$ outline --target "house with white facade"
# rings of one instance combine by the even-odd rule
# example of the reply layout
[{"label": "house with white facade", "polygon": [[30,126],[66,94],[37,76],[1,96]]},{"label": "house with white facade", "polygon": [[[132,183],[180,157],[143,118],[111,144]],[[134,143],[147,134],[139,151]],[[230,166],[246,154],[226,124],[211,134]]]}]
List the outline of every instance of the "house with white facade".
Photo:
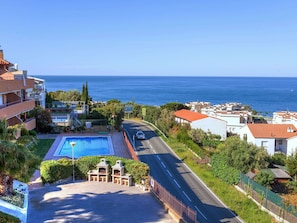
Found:
[{"label": "house with white facade", "polygon": [[273,113],[272,123],[275,124],[293,124],[297,129],[297,112],[282,111],[278,111]]},{"label": "house with white facade", "polygon": [[201,129],[205,132],[209,132],[213,134],[220,135],[223,140],[226,139],[227,132],[226,131],[226,125],[227,125],[226,121],[216,118],[212,117],[196,112],[191,111],[184,109],[177,111],[174,113],[176,122],[182,124],[189,124],[192,129]]},{"label": "house with white facade", "polygon": [[240,137],[241,139],[260,147],[264,147],[270,155],[274,155],[276,153],[281,153],[285,154],[289,156],[297,152],[297,130],[295,126],[291,124],[248,124],[240,130]]},{"label": "house with white facade", "polygon": [[226,104],[210,106],[211,107],[205,107],[201,108],[201,113],[212,117],[218,118],[227,122],[227,126],[226,131],[229,133],[235,134],[239,134],[239,130],[247,124],[253,122],[252,118],[252,114],[250,111],[244,110],[243,106],[239,103],[226,103]]}]

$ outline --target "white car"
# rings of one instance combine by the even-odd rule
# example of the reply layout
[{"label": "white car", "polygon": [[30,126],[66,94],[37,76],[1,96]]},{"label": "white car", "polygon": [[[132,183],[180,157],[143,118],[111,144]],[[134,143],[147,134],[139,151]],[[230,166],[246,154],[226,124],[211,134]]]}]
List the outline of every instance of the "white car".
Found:
[{"label": "white car", "polygon": [[145,139],[145,135],[142,131],[138,130],[140,131],[137,131],[136,136],[137,139],[142,140],[140,139]]}]

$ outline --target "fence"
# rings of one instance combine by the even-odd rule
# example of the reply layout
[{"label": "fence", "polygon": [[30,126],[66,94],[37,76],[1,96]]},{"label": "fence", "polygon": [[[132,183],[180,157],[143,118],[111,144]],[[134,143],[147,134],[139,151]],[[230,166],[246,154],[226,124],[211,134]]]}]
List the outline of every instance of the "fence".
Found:
[{"label": "fence", "polygon": [[125,131],[123,131],[123,136],[127,145],[128,148],[130,152],[133,159],[135,160],[139,160],[135,152],[133,147],[130,142]]},{"label": "fence", "polygon": [[297,207],[290,205],[284,201],[284,199],[280,196],[257,183],[245,175],[241,173],[240,176],[240,181],[238,185],[241,189],[242,189],[250,196],[259,203],[265,208],[273,213],[278,216],[290,222],[297,222]]},{"label": "fence", "polygon": [[163,187],[155,180],[151,177],[150,176],[150,181],[151,191],[158,199],[164,203],[165,207],[166,207],[176,216],[181,220],[185,222],[192,223],[198,223],[196,211],[195,211],[190,208],[186,206],[180,201],[178,200],[173,196]]}]

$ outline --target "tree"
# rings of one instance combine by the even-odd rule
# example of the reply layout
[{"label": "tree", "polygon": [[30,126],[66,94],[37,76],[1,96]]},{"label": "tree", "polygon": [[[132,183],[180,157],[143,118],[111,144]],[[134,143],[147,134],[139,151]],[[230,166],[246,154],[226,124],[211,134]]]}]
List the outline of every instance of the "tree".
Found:
[{"label": "tree", "polygon": [[83,83],[81,97],[81,101],[85,102],[86,100],[86,89],[84,84]]},{"label": "tree", "polygon": [[14,143],[9,141],[0,141],[0,194],[3,195],[11,194],[13,191],[13,179],[16,178],[20,180],[27,181],[31,177],[32,171],[29,170],[37,168],[39,161],[37,157],[33,155],[31,151],[23,146]]},{"label": "tree", "polygon": [[259,171],[255,178],[255,181],[261,185],[265,187],[268,187],[270,190],[270,186],[273,182],[274,178],[272,174],[262,170],[260,171]]},{"label": "tree", "polygon": [[222,153],[226,156],[227,162],[227,164],[231,166],[244,173],[245,173],[256,168],[259,169],[267,168],[269,164],[269,156],[267,152],[264,148],[255,146],[255,145],[247,143],[246,141],[242,140],[237,136],[235,136],[227,138],[222,149],[220,153]]},{"label": "tree", "polygon": [[271,158],[271,163],[274,164],[285,166],[286,160],[287,158],[285,154],[281,153],[278,153],[274,154]]},{"label": "tree", "polygon": [[36,140],[30,136],[25,136],[21,137],[15,142],[9,140],[15,140],[14,135],[14,128],[7,128],[6,120],[1,120],[0,123],[0,177],[0,194],[3,195],[11,194],[13,191],[13,183],[14,177],[24,181],[28,180],[32,173],[31,170],[36,169],[39,161],[37,157],[34,156],[31,150],[36,144]]},{"label": "tree", "polygon": [[206,136],[206,133],[201,129],[192,129],[189,131],[189,135],[194,142],[200,146],[202,146],[203,140]]},{"label": "tree", "polygon": [[161,109],[166,109],[170,111],[175,111],[183,109],[188,109],[190,108],[185,105],[180,103],[174,102],[168,102],[170,103],[166,103],[166,104],[161,106]]},{"label": "tree", "polygon": [[162,109],[157,123],[160,130],[166,134],[168,134],[169,131],[175,124],[174,118],[173,111],[168,110],[166,109]]},{"label": "tree", "polygon": [[51,131],[52,129],[51,125],[49,124],[52,124],[52,119],[51,114],[49,110],[40,108],[37,108],[32,111],[32,112],[36,119],[36,128],[38,132],[47,133]]},{"label": "tree", "polygon": [[85,86],[83,83],[81,97],[81,101],[82,101],[86,104],[88,104],[89,100],[88,86],[88,82],[86,82]]},{"label": "tree", "polygon": [[289,175],[294,176],[294,180],[297,181],[297,153],[294,154],[288,157],[286,161],[286,166],[285,164],[287,171],[291,174]]},{"label": "tree", "polygon": [[11,140],[15,139],[16,128],[9,126],[7,126],[7,122],[6,119],[2,119],[1,121],[0,119],[0,139],[3,140]]}]

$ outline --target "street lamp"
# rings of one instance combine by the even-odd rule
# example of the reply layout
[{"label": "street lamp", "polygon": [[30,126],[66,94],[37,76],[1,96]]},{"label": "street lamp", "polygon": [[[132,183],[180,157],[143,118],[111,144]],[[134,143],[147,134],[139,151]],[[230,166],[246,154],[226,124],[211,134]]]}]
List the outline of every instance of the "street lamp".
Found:
[{"label": "street lamp", "polygon": [[72,142],[74,141],[70,142],[70,144],[72,148],[72,169],[73,169],[72,173],[73,179],[73,183],[75,181],[74,168],[74,147],[76,144],[76,142]]}]

